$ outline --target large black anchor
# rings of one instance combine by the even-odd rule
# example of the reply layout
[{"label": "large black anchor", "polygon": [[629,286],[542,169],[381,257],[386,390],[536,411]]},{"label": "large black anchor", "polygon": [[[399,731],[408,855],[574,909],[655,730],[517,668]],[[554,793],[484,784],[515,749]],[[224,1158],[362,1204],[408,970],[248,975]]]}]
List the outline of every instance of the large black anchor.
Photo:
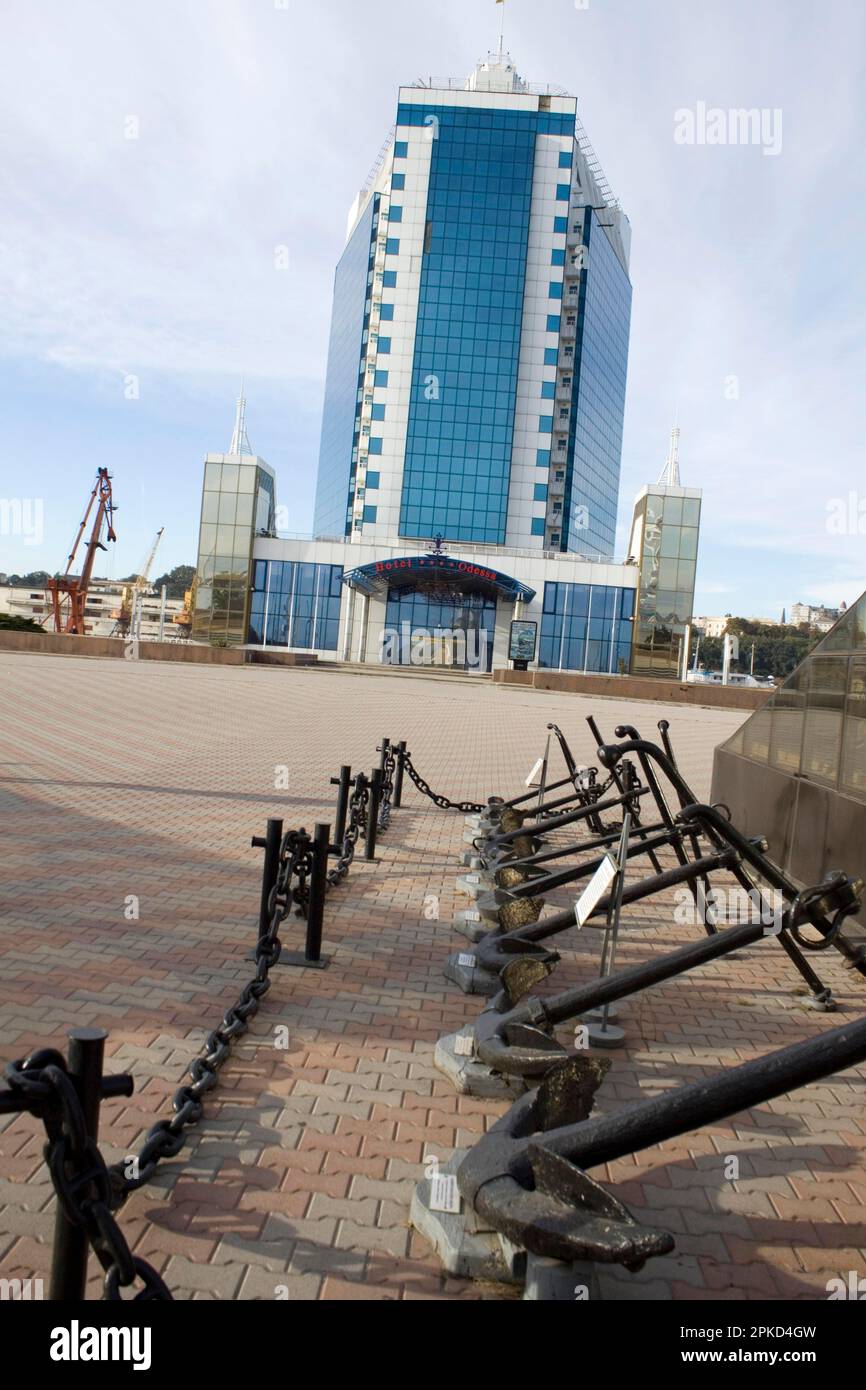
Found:
[{"label": "large black anchor", "polygon": [[866,1019],[861,1019],[678,1089],[626,1107],[607,1117],[589,1118],[594,1094],[607,1068],[602,1060],[576,1056],[549,1073],[537,1089],[526,1094],[478,1141],[457,1170],[459,1192],[484,1225],[537,1255],[569,1262],[588,1259],[639,1269],[647,1258],[673,1250],[676,1241],[667,1231],[640,1226],[625,1207],[585,1171],[728,1117],[866,1060]]},{"label": "large black anchor", "polygon": [[[546,998],[522,997],[523,991],[537,983],[528,964],[514,961],[502,971],[503,990],[479,1016],[474,1032],[476,1058],[497,1073],[531,1079],[542,1076],[569,1055],[552,1034],[556,1026],[754,944],[767,934],[767,926],[759,920],[728,928],[643,963]],[[783,914],[779,930],[798,935],[807,921],[818,930],[820,947],[833,944],[845,919],[860,910],[863,882],[835,872],[820,884],[799,894]]]}]

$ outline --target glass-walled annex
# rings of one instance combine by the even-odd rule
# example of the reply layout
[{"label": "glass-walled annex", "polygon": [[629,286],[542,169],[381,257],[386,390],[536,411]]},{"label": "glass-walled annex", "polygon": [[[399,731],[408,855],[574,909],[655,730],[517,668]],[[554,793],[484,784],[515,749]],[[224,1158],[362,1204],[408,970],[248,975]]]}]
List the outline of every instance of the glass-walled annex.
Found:
[{"label": "glass-walled annex", "polygon": [[751,716],[723,748],[757,763],[835,789],[866,803],[866,597],[865,593],[763,706]]},{"label": "glass-walled annex", "polygon": [[253,580],[247,641],[252,644],[311,650],[336,651],[338,647],[343,570],[341,566],[290,561],[256,560],[253,565]]},{"label": "glass-walled annex", "polygon": [[201,514],[193,615],[192,636],[194,640],[222,644],[240,644],[245,641],[250,594],[250,571],[255,535],[273,532],[275,509],[274,475],[251,455],[230,455],[206,459]]},{"label": "glass-walled annex", "polygon": [[638,602],[632,671],[635,675],[677,678],[681,672],[685,654],[686,629],[692,620],[701,507],[700,497],[683,495],[683,490],[657,488],[638,500],[633,525],[633,537],[640,536],[640,553],[635,556],[639,564]]},{"label": "glass-walled annex", "polygon": [[539,668],[628,675],[630,663],[635,594],[633,589],[613,586],[547,582],[544,587],[543,608],[539,646]]}]

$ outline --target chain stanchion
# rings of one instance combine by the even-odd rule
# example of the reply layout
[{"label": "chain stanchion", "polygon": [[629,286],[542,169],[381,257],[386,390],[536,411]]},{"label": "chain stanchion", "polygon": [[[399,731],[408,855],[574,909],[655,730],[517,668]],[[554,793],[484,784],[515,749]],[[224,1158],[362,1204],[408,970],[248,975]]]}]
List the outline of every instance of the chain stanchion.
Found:
[{"label": "chain stanchion", "polygon": [[57,1208],[49,1296],[51,1301],[78,1302],[84,1299],[89,1251],[96,1255],[105,1272],[103,1298],[108,1301],[124,1301],[121,1290],[130,1289],[140,1279],[142,1287],[129,1301],[170,1301],[173,1295],[151,1265],[133,1254],[110,1209],[113,1204],[113,1180],[97,1145],[100,1100],[133,1094],[133,1083],[130,1075],[102,1076],[105,1030],[80,1028],[70,1031],[69,1063],[55,1049],[43,1049],[7,1066],[4,1072],[11,1090],[0,1093],[0,1113],[28,1111],[43,1121],[47,1137],[44,1154],[57,1198]]},{"label": "chain stanchion", "polygon": [[[270,918],[269,906],[271,893],[276,882],[280,859],[280,849],[283,833],[283,821],[279,819],[268,819],[266,837],[252,836],[251,843],[252,848],[261,848],[265,850],[263,865],[259,920],[259,937],[266,935],[269,928]],[[251,958],[256,958],[254,949]]]},{"label": "chain stanchion", "polygon": [[395,756],[395,766],[393,792],[391,803],[393,808],[397,809],[401,807],[404,765],[406,754],[406,740],[400,740],[397,745]]},{"label": "chain stanchion", "polygon": [[350,791],[352,783],[351,765],[341,765],[339,777],[330,779],[332,785],[338,786],[337,804],[335,813],[334,830],[334,842],[338,853],[341,852],[346,832],[346,825]]},{"label": "chain stanchion", "polygon": [[330,958],[321,954],[321,945],[325,897],[327,888],[328,864],[331,842],[331,826],[327,823],[317,823],[312,842],[312,858],[306,907],[306,931],[305,946],[302,952],[282,952],[279,959],[279,966],[324,969],[330,964]]},{"label": "chain stanchion", "polygon": [[396,770],[396,753],[389,739],[383,739],[380,751],[381,752],[380,767],[382,778],[381,798],[378,819],[378,828],[380,832],[386,831],[389,825],[393,803],[395,768]]},{"label": "chain stanchion", "polygon": [[383,774],[381,768],[376,768],[371,772],[369,797],[365,835],[365,844],[364,857],[366,861],[371,862],[375,860],[376,841],[378,826],[379,810],[382,793]]},{"label": "chain stanchion", "polygon": [[336,864],[328,871],[326,878],[326,889],[336,887],[345,877],[353,861],[358,840],[365,830],[369,797],[369,783],[364,773],[358,773],[352,781],[352,791],[348,802],[346,827],[341,841],[337,838],[335,847],[339,851]]}]

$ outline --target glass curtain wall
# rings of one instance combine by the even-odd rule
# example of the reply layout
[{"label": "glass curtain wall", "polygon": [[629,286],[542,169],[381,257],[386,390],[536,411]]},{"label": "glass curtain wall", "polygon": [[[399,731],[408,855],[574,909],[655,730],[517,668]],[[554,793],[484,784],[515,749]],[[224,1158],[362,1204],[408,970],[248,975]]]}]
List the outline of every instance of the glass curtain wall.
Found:
[{"label": "glass curtain wall", "polygon": [[194,640],[223,644],[244,644],[246,637],[250,590],[250,571],[254,536],[259,531],[272,532],[274,521],[274,481],[272,476],[253,462],[243,462],[237,458],[227,462],[207,461],[205,465],[192,635]]},{"label": "glass curtain wall", "polygon": [[545,582],[539,651],[540,668],[616,674],[628,674],[630,663],[635,591],[621,587]]},{"label": "glass curtain wall", "polygon": [[756,762],[835,789],[866,803],[866,597],[865,593],[763,706],[751,716],[723,748]]},{"label": "glass curtain wall", "polygon": [[248,640],[252,644],[315,650],[334,651],[338,649],[343,570],[341,566],[308,563],[256,560],[253,567],[253,585]]},{"label": "glass curtain wall", "polygon": [[701,500],[661,491],[648,493],[638,504],[635,521],[643,517],[637,620],[632,669],[634,674],[677,678],[681,670],[686,628],[692,620]]}]

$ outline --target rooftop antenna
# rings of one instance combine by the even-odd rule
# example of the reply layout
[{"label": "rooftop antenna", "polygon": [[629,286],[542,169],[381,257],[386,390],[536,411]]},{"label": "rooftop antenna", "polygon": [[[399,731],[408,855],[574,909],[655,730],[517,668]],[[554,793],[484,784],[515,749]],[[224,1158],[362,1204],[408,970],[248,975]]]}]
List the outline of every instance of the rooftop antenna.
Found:
[{"label": "rooftop antenna", "polygon": [[245,411],[246,403],[244,393],[244,382],[242,381],[240,394],[237,403],[235,423],[229,450],[230,455],[239,455],[243,454],[252,455],[252,450],[246,430],[245,421]]},{"label": "rooftop antenna", "polygon": [[497,57],[501,63],[504,50],[504,29],[505,7],[505,0],[496,0],[496,3],[502,6],[500,18],[500,22]]},{"label": "rooftop antenna", "polygon": [[680,428],[676,422],[671,432],[669,453],[661,475],[658,480],[659,485],[675,487],[681,487],[679,467],[679,450]]}]

